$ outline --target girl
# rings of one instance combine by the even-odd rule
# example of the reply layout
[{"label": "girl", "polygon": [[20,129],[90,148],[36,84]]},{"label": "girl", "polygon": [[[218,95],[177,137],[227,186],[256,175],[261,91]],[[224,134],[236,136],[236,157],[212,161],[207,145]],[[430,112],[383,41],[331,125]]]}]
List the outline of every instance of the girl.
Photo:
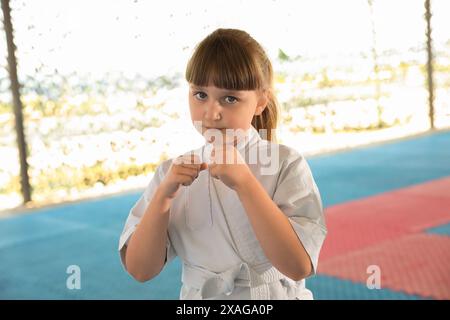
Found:
[{"label": "girl", "polygon": [[319,253],[326,234],[326,229],[320,195],[305,158],[293,149],[274,142],[278,111],[276,99],[274,95],[272,66],[261,46],[246,32],[233,29],[218,29],[205,38],[196,48],[187,66],[186,79],[189,84],[189,101],[191,117],[196,128],[205,138],[205,145],[187,154],[162,162],[157,168],[154,176],[143,194],[131,210],[120,238],[119,249],[124,267],[138,281],[145,282],[159,274],[163,267],[178,254],[183,264],[180,299],[312,299],[312,294],[305,286],[305,279],[316,272]]}]

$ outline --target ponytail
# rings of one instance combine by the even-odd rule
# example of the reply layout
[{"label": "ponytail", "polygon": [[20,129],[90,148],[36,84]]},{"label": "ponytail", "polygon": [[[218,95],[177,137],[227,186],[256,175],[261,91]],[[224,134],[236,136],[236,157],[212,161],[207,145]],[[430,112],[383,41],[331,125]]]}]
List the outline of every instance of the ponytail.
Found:
[{"label": "ponytail", "polygon": [[[273,92],[273,87],[268,92],[268,99],[269,101],[262,113],[259,115],[255,115],[252,120],[252,125],[259,133],[262,138],[272,142],[277,142],[276,133],[276,129],[278,124],[278,120],[279,108],[278,102]],[[267,136],[261,136],[260,129],[263,129],[263,134],[265,130]]]}]

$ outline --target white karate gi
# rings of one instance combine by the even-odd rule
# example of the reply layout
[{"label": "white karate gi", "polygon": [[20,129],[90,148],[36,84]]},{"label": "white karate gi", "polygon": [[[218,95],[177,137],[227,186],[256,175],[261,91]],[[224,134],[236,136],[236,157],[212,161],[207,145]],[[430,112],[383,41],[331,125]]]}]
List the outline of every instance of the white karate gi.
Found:
[{"label": "white karate gi", "polygon": [[[296,282],[285,276],[273,267],[263,252],[236,192],[220,181],[210,176],[209,170],[203,170],[191,186],[183,186],[172,202],[168,228],[166,264],[178,255],[183,265],[180,299],[313,299],[312,292],[305,287],[305,279]],[[320,194],[305,158],[294,150],[284,145],[270,142],[261,138],[255,128],[251,126],[246,132],[246,139],[240,141],[236,147],[249,166],[252,172],[273,200],[286,215],[311,259],[314,273],[316,273],[319,253],[326,234],[326,228]],[[173,159],[169,159],[159,165],[151,181],[140,198],[131,210],[119,241],[119,251],[127,243],[149,204],[155,191],[167,172]],[[274,174],[262,174],[262,162],[249,162],[249,152],[254,152],[256,148],[260,153],[262,149],[267,154],[268,148],[278,148],[279,157]],[[204,160],[208,158],[212,145],[208,143],[202,147],[193,151]]]}]

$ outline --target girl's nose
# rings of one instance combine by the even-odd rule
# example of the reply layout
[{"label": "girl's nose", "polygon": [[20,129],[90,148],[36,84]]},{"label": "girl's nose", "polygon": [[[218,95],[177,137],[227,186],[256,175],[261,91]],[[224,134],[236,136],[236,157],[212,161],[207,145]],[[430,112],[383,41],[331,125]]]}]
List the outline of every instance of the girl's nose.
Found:
[{"label": "girl's nose", "polygon": [[212,121],[210,122],[218,120],[220,118],[221,110],[220,104],[216,102],[212,102],[214,103],[207,104],[204,115],[205,120]]}]

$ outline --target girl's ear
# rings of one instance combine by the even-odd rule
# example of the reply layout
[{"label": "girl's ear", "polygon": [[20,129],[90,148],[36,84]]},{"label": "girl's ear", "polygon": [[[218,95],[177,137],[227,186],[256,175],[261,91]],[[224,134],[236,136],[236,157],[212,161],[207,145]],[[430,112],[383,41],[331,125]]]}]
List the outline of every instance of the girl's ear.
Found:
[{"label": "girl's ear", "polygon": [[255,111],[255,115],[261,115],[262,111],[263,112],[267,105],[269,101],[268,97],[267,96],[267,92],[268,91],[264,90],[260,92],[259,92],[257,105]]}]

